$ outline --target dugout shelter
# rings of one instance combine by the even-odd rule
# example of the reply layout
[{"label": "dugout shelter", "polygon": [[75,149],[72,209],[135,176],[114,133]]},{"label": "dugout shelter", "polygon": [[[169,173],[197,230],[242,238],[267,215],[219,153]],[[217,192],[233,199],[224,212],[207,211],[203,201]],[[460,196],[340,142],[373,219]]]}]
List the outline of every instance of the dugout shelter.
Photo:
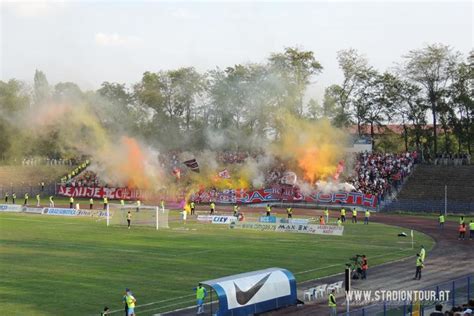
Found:
[{"label": "dugout shelter", "polygon": [[[289,270],[278,268],[270,268],[262,270],[254,271],[201,282],[200,283],[211,288],[210,307],[212,313],[218,316],[245,316],[269,311],[297,304],[297,292],[296,281],[293,274]],[[217,296],[218,304],[213,303],[213,291]]]}]

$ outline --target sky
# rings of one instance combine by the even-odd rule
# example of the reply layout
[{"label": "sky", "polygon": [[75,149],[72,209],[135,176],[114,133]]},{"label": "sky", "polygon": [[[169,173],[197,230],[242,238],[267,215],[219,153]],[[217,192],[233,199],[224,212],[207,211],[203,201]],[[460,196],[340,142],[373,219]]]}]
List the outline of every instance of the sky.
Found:
[{"label": "sky", "polygon": [[193,66],[200,71],[226,67],[248,62],[263,62],[272,52],[281,52],[286,46],[314,51],[316,58],[324,68],[322,74],[315,77],[308,93],[319,99],[328,85],[341,82],[342,78],[336,59],[337,51],[353,47],[367,57],[370,64],[382,71],[392,69],[409,50],[421,48],[426,44],[437,43],[448,44],[465,55],[473,48],[473,1],[340,1],[336,0],[304,2],[270,1],[251,2],[221,1],[216,2],[198,1],[46,1],[0,1],[0,80],[19,79],[32,83],[35,68],[44,71],[50,83],[73,81],[86,90],[99,88],[104,81],[132,84],[138,82],[145,71],[157,71]]}]

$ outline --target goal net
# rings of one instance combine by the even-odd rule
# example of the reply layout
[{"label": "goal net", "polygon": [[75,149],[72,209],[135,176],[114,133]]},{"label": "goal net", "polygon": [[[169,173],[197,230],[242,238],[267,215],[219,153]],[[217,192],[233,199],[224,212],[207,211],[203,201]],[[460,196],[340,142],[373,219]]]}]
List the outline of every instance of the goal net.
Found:
[{"label": "goal net", "polygon": [[164,210],[156,206],[143,206],[138,207],[135,205],[131,205],[109,204],[108,208],[107,221],[107,226],[112,225],[127,225],[127,219],[128,213],[130,210],[131,218],[131,225],[134,226],[138,225],[143,226],[152,226],[156,228],[156,229],[169,228],[168,219],[169,210],[166,209]]}]

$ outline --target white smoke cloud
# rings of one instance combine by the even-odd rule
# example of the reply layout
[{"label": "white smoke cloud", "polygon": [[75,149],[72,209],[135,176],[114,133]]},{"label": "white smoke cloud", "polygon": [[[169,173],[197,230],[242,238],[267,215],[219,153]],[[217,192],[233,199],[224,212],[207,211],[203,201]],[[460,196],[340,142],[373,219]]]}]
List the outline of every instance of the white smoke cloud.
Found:
[{"label": "white smoke cloud", "polygon": [[111,34],[105,33],[100,32],[95,34],[95,42],[100,46],[130,46],[138,44],[142,42],[140,38],[132,36],[126,36],[120,35],[117,33],[109,33]]}]

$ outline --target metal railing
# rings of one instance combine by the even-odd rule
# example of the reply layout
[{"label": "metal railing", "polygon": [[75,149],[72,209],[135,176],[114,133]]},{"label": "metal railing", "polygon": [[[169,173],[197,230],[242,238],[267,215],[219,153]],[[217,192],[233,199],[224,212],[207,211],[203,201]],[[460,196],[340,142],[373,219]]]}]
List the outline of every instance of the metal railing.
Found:
[{"label": "metal railing", "polygon": [[435,291],[438,299],[440,298],[439,293],[443,291],[449,291],[448,299],[444,301],[423,301],[419,302],[409,301],[405,301],[395,305],[391,302],[382,301],[382,302],[357,309],[349,312],[340,313],[337,315],[346,316],[394,316],[417,315],[419,316],[428,315],[435,310],[435,306],[439,304],[443,305],[443,311],[450,310],[455,307],[468,303],[468,301],[474,299],[474,274],[470,274],[470,275],[426,288],[422,289],[424,291]]}]

